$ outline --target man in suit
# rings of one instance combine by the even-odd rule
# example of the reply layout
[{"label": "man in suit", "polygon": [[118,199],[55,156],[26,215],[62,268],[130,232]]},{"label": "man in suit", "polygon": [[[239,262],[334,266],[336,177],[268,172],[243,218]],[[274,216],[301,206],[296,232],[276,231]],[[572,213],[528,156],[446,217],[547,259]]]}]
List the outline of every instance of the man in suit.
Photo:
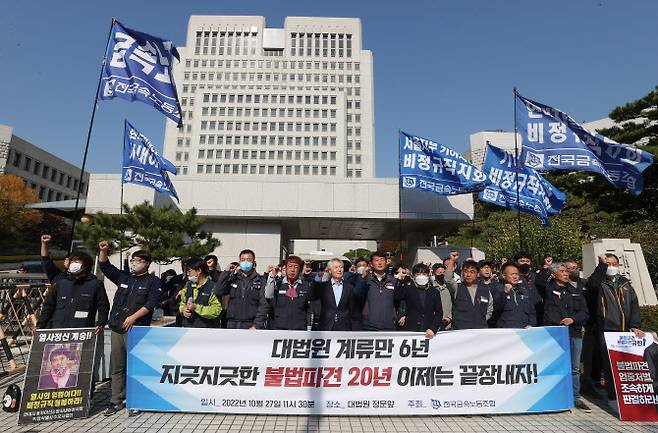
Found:
[{"label": "man in suit", "polygon": [[358,311],[358,304],[355,289],[355,285],[365,285],[365,280],[357,275],[355,275],[350,278],[345,278],[344,273],[344,264],[340,259],[334,258],[328,263],[330,278],[326,282],[317,277],[313,284],[312,299],[318,299],[321,305],[318,325],[318,329],[322,331],[352,331],[352,316]]}]

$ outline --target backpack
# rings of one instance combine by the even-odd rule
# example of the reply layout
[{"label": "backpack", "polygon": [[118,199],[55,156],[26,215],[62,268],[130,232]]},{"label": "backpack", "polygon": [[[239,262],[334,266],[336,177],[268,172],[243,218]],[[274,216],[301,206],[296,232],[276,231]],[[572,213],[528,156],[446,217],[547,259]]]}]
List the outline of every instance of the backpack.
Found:
[{"label": "backpack", "polygon": [[6,390],[2,400],[2,407],[4,411],[9,412],[14,412],[18,411],[20,405],[21,395],[21,390],[18,385],[14,384],[10,384]]}]

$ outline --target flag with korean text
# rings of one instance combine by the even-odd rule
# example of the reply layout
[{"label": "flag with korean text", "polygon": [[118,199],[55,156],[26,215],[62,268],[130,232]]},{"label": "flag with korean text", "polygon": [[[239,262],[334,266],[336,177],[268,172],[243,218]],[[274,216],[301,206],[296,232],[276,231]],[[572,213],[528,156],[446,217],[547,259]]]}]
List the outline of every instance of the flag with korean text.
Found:
[{"label": "flag with korean text", "polygon": [[122,183],[131,183],[146,186],[154,189],[159,192],[173,196],[178,200],[178,196],[174,187],[168,176],[168,172],[175,174],[177,173],[176,167],[168,160],[160,156],[153,145],[147,137],[136,129],[126,120],[125,122],[123,163],[122,174]]},{"label": "flag with korean text", "polygon": [[571,170],[596,172],[604,176],[611,183],[638,196],[643,190],[643,179],[642,172],[653,163],[654,158],[652,154],[632,146],[618,143],[599,134],[587,130],[567,114],[559,110],[516,94],[516,120],[523,144],[521,160],[525,165],[540,171],[549,170]]},{"label": "flag with korean text", "polygon": [[[491,203],[514,211],[520,208],[521,212],[538,216],[545,227],[549,225],[548,216],[557,215],[566,203],[566,196],[554,186],[540,175],[536,170],[526,166],[515,167],[516,159],[512,153],[488,144],[484,163],[483,170],[491,182],[478,196],[481,201]],[[517,188],[519,189],[518,194],[518,206],[517,203]]]},{"label": "flag with korean text", "polygon": [[489,182],[485,174],[467,161],[457,152],[437,142],[400,131],[400,159],[399,164],[400,188],[407,189],[414,189],[442,195],[453,195],[469,193],[482,190]]},{"label": "flag with korean text", "polygon": [[101,80],[102,84],[100,99],[112,99],[116,97],[132,101],[140,101],[152,106],[178,124],[178,128],[183,126],[180,107],[172,73],[173,58],[179,59],[179,54],[171,41],[166,40],[124,27],[119,21],[114,22],[106,53],[106,59]]}]

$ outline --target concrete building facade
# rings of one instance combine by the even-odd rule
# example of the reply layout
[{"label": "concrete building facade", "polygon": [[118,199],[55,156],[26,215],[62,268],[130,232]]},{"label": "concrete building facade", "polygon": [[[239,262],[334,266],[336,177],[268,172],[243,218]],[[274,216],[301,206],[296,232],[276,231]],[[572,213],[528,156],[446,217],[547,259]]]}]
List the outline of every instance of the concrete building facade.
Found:
[{"label": "concrete building facade", "polygon": [[179,47],[181,62],[174,65],[174,78],[177,84],[185,126],[179,130],[172,121],[166,123],[164,156],[175,163],[182,175],[259,177],[266,176],[300,179],[319,178],[330,179],[374,177],[374,148],[373,53],[362,48],[361,21],[355,18],[286,17],[283,28],[267,28],[264,16],[190,16],[185,47]]},{"label": "concrete building facade", "polygon": [[[0,125],[0,174],[13,174],[25,180],[27,187],[34,190],[40,201],[46,202],[68,200],[76,198],[80,176],[80,168],[52,154],[13,134],[13,127],[5,125]],[[90,174],[85,173],[82,182],[82,199],[86,196]]]}]

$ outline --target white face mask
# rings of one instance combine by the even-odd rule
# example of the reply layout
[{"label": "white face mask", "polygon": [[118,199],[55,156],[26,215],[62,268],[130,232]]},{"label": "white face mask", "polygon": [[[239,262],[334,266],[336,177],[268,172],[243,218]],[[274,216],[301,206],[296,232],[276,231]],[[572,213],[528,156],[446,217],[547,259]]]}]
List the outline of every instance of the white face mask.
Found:
[{"label": "white face mask", "polygon": [[70,264],[68,269],[69,273],[74,274],[79,274],[82,270],[82,264],[77,262],[74,262]]},{"label": "white face mask", "polygon": [[198,276],[194,275],[190,276],[188,276],[188,280],[193,283],[197,283],[198,281]]},{"label": "white face mask", "polygon": [[130,271],[131,273],[136,274],[142,273],[147,267],[147,265],[142,263],[138,264],[131,262],[129,265]]},{"label": "white face mask", "polygon": [[420,286],[424,286],[428,284],[429,280],[429,276],[421,274],[416,276],[415,275],[414,281],[415,279],[416,284]]},{"label": "white face mask", "polygon": [[610,276],[614,276],[618,274],[619,272],[618,267],[608,266],[606,270],[606,275]]},{"label": "white face mask", "polygon": [[324,282],[331,280],[331,275],[329,273],[325,272],[325,274],[324,272],[321,279],[323,283]]},{"label": "white face mask", "polygon": [[364,273],[365,269],[366,268],[361,266],[356,269],[357,274],[362,275]]}]

